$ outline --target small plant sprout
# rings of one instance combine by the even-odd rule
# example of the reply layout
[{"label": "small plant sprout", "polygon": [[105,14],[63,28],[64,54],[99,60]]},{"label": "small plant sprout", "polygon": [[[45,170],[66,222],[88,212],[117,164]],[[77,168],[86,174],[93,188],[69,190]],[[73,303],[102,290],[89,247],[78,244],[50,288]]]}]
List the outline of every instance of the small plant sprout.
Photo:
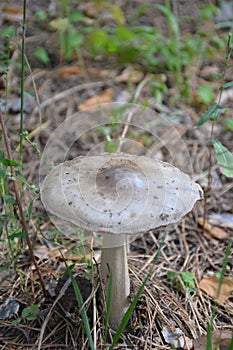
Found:
[{"label": "small plant sprout", "polygon": [[129,277],[126,246],[129,238],[156,228],[178,222],[186,214],[191,211],[196,201],[202,199],[203,193],[199,185],[192,181],[190,177],[171,165],[148,157],[121,153],[105,153],[95,156],[82,156],[58,165],[50,172],[44,180],[41,187],[41,199],[48,212],[77,226],[103,234],[103,243],[101,261],[101,275],[107,294],[110,271],[112,276],[110,316],[110,325],[114,328],[118,327],[129,305],[130,282]]}]

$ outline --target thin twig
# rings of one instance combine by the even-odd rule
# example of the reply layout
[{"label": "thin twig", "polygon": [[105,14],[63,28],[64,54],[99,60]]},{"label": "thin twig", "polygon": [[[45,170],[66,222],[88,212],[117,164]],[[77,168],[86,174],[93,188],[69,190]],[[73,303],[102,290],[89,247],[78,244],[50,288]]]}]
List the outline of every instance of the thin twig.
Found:
[{"label": "thin twig", "polygon": [[[131,120],[133,116],[134,110],[130,110],[125,124],[124,127],[122,134],[119,138],[119,144],[117,150],[117,152],[120,152],[121,150],[122,145],[124,141],[130,125],[131,124]],[[140,93],[142,89],[149,81],[148,77],[147,79],[146,77],[138,86],[135,93],[132,103],[135,104],[137,101],[139,97]]]},{"label": "thin twig", "polygon": [[[104,84],[104,82],[100,81],[98,82],[86,83],[79,85],[75,86],[71,88],[61,92],[50,98],[44,101],[40,104],[40,108],[41,110],[50,104],[68,96],[79,91],[87,89],[85,90],[87,90],[91,88],[102,87]],[[36,106],[33,111],[32,114],[32,116],[36,114],[39,110],[38,106]]]}]

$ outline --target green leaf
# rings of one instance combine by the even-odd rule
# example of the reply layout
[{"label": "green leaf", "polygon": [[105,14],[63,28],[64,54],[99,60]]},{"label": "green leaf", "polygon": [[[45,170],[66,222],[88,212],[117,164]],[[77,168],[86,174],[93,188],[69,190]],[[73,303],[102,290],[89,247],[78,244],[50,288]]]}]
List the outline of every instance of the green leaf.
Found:
[{"label": "green leaf", "polygon": [[220,86],[219,90],[223,90],[233,86],[233,81],[229,82],[228,82],[224,84],[221,86]]},{"label": "green leaf", "polygon": [[54,30],[57,30],[64,31],[68,29],[70,25],[68,18],[58,18],[54,20],[49,23],[50,27]]},{"label": "green leaf", "polygon": [[32,210],[34,201],[33,198],[30,202],[27,213],[28,217],[28,220],[32,219],[31,218]]},{"label": "green leaf", "polygon": [[107,40],[107,35],[105,31],[101,29],[97,29],[91,33],[88,37],[88,42],[93,54],[95,54],[99,51],[97,50],[101,50],[105,49],[105,47]]},{"label": "green leaf", "polygon": [[186,287],[193,288],[195,287],[195,275],[189,272],[186,272],[184,271],[180,273],[180,275]]},{"label": "green leaf", "polygon": [[41,21],[46,21],[47,19],[47,13],[44,11],[39,11],[36,13],[36,17]]},{"label": "green leaf", "polygon": [[2,29],[0,35],[0,37],[11,37],[15,35],[15,31],[16,29],[12,26],[6,26],[6,28]]},{"label": "green leaf", "polygon": [[170,281],[177,281],[177,277],[175,273],[176,272],[170,271],[168,271],[167,274],[167,279]]},{"label": "green leaf", "polygon": [[219,106],[219,104],[218,103],[214,103],[211,107],[209,107],[205,113],[204,113],[199,121],[196,125],[196,127],[199,127],[206,123],[207,121],[214,117],[214,114]]},{"label": "green leaf", "polygon": [[218,13],[218,8],[212,4],[211,4],[207,3],[209,4],[203,6],[200,12],[200,18],[203,20],[210,20],[212,19],[214,15]]},{"label": "green leaf", "polygon": [[227,130],[233,132],[233,118],[227,118],[226,121],[226,126]]},{"label": "green leaf", "polygon": [[76,12],[71,13],[73,12],[70,13],[69,18],[71,22],[76,23],[74,22],[79,22],[81,20],[85,18],[85,16],[79,11],[74,11]]},{"label": "green leaf", "polygon": [[217,162],[221,169],[221,171],[225,176],[229,177],[233,177],[233,154],[217,140],[213,139],[211,141],[214,147],[217,157]]},{"label": "green leaf", "polygon": [[9,269],[11,264],[11,262],[8,262],[4,263],[4,264],[0,266],[0,271],[4,270],[5,269]]},{"label": "green leaf", "polygon": [[18,171],[16,171],[17,178],[23,182],[33,193],[37,196],[39,192],[39,189],[34,185],[29,184],[29,183],[23,175]]},{"label": "green leaf", "polygon": [[21,167],[23,166],[19,163],[13,160],[5,158],[2,159],[2,164],[5,166],[12,166],[17,167]]},{"label": "green leaf", "polygon": [[228,110],[227,108],[218,108],[211,119],[209,120],[216,122],[222,114],[226,113]]},{"label": "green leaf", "polygon": [[127,28],[122,26],[119,26],[117,29],[117,38],[120,42],[121,41],[131,40],[135,38],[135,36],[133,32]]},{"label": "green leaf", "polygon": [[28,320],[35,320],[36,318],[35,314],[39,312],[39,307],[37,305],[33,304],[31,306],[23,309],[22,312],[22,317],[26,318]]},{"label": "green leaf", "polygon": [[12,240],[14,240],[16,238],[22,238],[27,236],[27,233],[20,231],[21,232],[16,232],[10,235],[9,234],[9,239]]},{"label": "green leaf", "polygon": [[116,145],[112,140],[109,140],[105,141],[104,151],[108,153],[112,153],[117,152],[118,147],[117,143]]},{"label": "green leaf", "polygon": [[5,195],[4,198],[5,202],[10,204],[14,204],[15,202],[15,198],[13,196],[9,195]]},{"label": "green leaf", "polygon": [[44,48],[41,47],[41,48],[36,49],[33,54],[34,54],[35,57],[41,62],[45,64],[49,63],[50,60],[47,52]]},{"label": "green leaf", "polygon": [[198,95],[201,100],[205,103],[208,104],[212,103],[214,99],[213,88],[211,85],[200,85],[198,88]]},{"label": "green leaf", "polygon": [[66,266],[66,269],[64,274],[66,277],[66,275],[70,276],[70,274],[71,274],[74,267],[75,267],[75,263],[73,264],[72,264],[68,266]]},{"label": "green leaf", "polygon": [[120,6],[115,5],[117,6],[113,6],[112,11],[113,16],[116,21],[118,25],[125,25],[125,18],[124,13],[120,7]]},{"label": "green leaf", "polygon": [[9,173],[4,169],[1,169],[0,172],[0,179],[5,179],[7,174]]}]

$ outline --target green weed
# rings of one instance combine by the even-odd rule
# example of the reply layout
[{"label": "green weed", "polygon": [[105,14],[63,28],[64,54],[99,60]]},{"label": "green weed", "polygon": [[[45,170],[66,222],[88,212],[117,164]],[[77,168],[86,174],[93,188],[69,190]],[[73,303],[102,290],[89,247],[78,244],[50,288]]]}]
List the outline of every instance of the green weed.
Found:
[{"label": "green weed", "polygon": [[[212,312],[211,319],[208,325],[207,332],[207,339],[206,346],[205,350],[212,350],[213,348],[212,343],[212,339],[213,325],[216,314],[217,308],[217,301],[219,297],[223,280],[225,275],[227,263],[228,263],[231,250],[232,246],[232,240],[229,240],[228,243],[224,257],[221,270],[219,274],[219,281],[217,293],[216,298],[216,300],[212,309]],[[232,350],[233,342],[233,336],[230,344],[228,350]],[[217,350],[217,345],[216,348]]]},{"label": "green weed", "polygon": [[22,320],[31,321],[35,320],[37,319],[37,315],[40,310],[38,306],[39,305],[31,304],[30,306],[23,309],[20,317],[12,321],[12,325],[16,325],[20,323]]},{"label": "green weed", "polygon": [[[181,280],[182,281],[186,291],[189,295],[195,293],[195,279],[196,281],[195,275],[189,272],[183,271],[178,274]],[[167,276],[168,280],[174,283],[178,289],[178,290],[182,289],[182,286],[176,273],[172,271],[168,271]]]},{"label": "green weed", "polygon": [[[213,104],[204,112],[196,126],[197,128],[200,127],[207,122],[211,120],[211,126],[210,139],[209,137],[211,143],[214,147],[217,157],[217,162],[220,167],[221,171],[225,176],[229,177],[233,177],[233,156],[231,152],[227,148],[222,145],[220,141],[213,138],[214,132],[214,128],[215,124],[219,121],[220,117],[228,110],[221,106],[222,93],[226,89],[233,86],[233,81],[226,82],[226,74],[229,67],[229,62],[231,58],[232,46],[232,37],[231,32],[228,37],[227,46],[226,60],[224,72],[220,75],[221,81],[219,89],[219,93],[218,102]],[[211,174],[212,160],[210,157],[209,168],[209,175],[208,177],[209,181],[208,188],[211,189]]]},{"label": "green weed", "polygon": [[[179,20],[176,18],[171,9],[170,1],[166,0],[164,5],[155,4],[147,5],[143,5],[137,9],[137,11],[130,22],[127,21],[120,6],[103,1],[94,4],[97,9],[107,10],[111,15],[115,25],[103,26],[101,19],[92,19],[87,17],[77,10],[66,0],[57,0],[61,10],[61,16],[50,22],[50,27],[59,33],[59,40],[61,51],[61,57],[67,62],[77,59],[83,61],[82,55],[80,50],[88,51],[94,59],[98,59],[103,56],[107,61],[114,57],[120,63],[130,63],[139,65],[154,73],[169,72],[173,75],[173,84],[176,88],[177,94],[184,97],[185,99],[189,99],[191,94],[190,81],[191,77],[190,66],[201,54],[203,59],[208,59],[214,50],[221,50],[225,44],[219,36],[212,32],[207,36],[206,31],[200,32],[195,35],[186,34],[185,37],[181,37]],[[168,35],[163,35],[157,27],[143,25],[135,26],[135,22],[150,6],[155,7],[165,16],[167,23]],[[200,16],[200,22],[214,15],[216,8],[213,5],[204,7]],[[158,87],[152,85],[152,89],[157,92],[156,98],[161,102],[161,96],[166,90],[165,84],[161,82]],[[206,102],[207,94],[202,91],[200,93]],[[41,54],[40,59],[47,60],[46,53]]]}]

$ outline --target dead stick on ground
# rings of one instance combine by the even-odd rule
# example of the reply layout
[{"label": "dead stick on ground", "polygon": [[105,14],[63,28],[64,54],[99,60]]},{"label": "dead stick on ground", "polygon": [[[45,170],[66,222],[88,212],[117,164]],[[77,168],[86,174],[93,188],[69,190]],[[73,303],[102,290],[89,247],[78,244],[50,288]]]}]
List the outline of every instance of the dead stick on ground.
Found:
[{"label": "dead stick on ground", "polygon": [[[20,219],[22,226],[23,230],[26,234],[26,237],[27,243],[32,261],[34,264],[39,277],[43,293],[45,297],[47,296],[47,292],[45,288],[44,280],[39,267],[36,260],[31,243],[29,236],[27,225],[25,218],[23,209],[21,204],[18,186],[16,179],[15,181],[13,181],[16,202],[19,210],[20,215]],[[3,116],[1,109],[1,105],[0,107],[0,123],[2,127],[3,134],[7,153],[8,157],[9,160],[13,160],[11,149]],[[14,169],[12,165],[10,165],[10,169],[11,173],[15,178],[16,176]]]},{"label": "dead stick on ground", "polygon": [[[40,110],[41,110],[50,104],[62,99],[70,95],[82,90],[87,90],[92,88],[101,87],[104,85],[104,82],[100,81],[98,82],[86,83],[75,86],[67,90],[60,92],[56,95],[40,103]],[[36,106],[32,112],[32,116],[34,116],[39,110],[38,106]]]}]

